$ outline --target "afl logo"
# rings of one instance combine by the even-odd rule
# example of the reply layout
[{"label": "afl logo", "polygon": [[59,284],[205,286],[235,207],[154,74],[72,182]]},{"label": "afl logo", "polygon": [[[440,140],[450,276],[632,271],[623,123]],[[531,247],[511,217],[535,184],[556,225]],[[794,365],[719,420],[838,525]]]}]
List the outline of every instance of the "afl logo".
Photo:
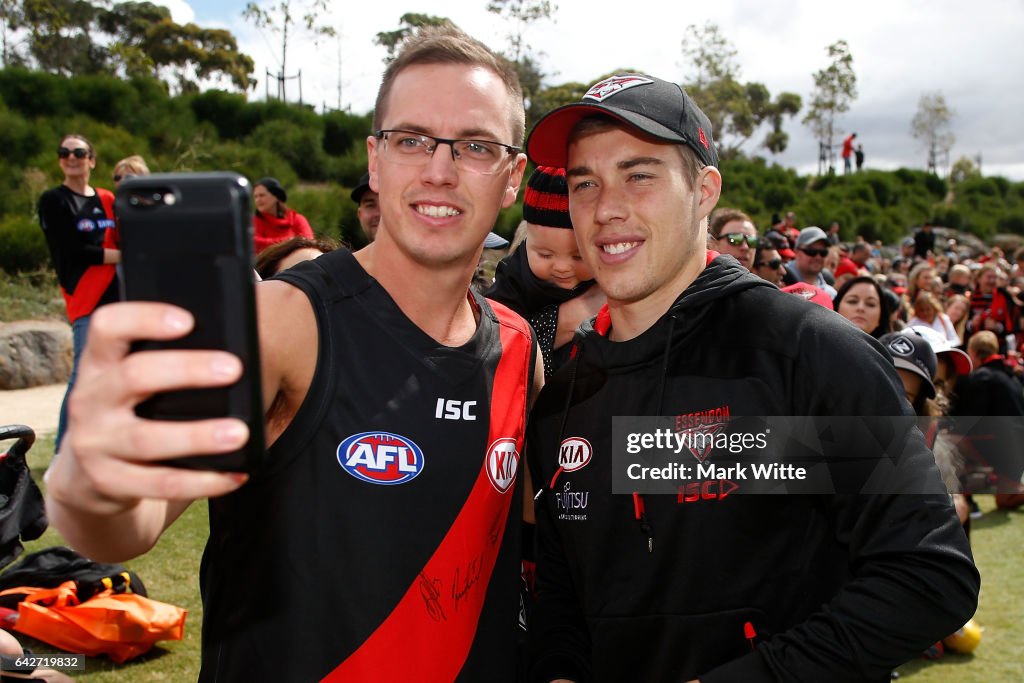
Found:
[{"label": "afl logo", "polygon": [[419,446],[409,439],[402,436],[385,432],[364,432],[347,437],[337,448],[337,459],[342,468],[352,476],[368,483],[384,485],[394,485],[407,483],[419,475],[424,469],[424,455]]},{"label": "afl logo", "polygon": [[581,437],[571,437],[564,440],[559,447],[558,466],[565,472],[571,472],[581,469],[591,461],[592,455],[592,449],[589,441]]},{"label": "afl logo", "polygon": [[501,438],[492,443],[489,447],[485,465],[488,477],[491,483],[498,492],[502,494],[506,493],[515,481],[520,457],[516,449],[516,441],[511,438]]},{"label": "afl logo", "polygon": [[97,228],[97,224],[92,220],[87,218],[83,218],[78,221],[76,227],[79,232],[94,232]]}]

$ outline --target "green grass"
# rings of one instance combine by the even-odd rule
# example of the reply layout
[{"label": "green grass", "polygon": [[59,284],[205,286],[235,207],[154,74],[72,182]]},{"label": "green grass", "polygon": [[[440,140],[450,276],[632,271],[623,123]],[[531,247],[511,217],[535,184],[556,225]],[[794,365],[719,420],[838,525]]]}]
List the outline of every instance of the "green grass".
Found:
[{"label": "green grass", "polygon": [[47,268],[36,271],[13,274],[0,270],[0,322],[10,322],[22,320],[39,319],[66,321],[65,305],[53,269]]},{"label": "green grass", "polygon": [[[183,640],[159,642],[149,653],[124,664],[117,664],[105,657],[88,658],[85,672],[66,672],[74,677],[94,683],[121,683],[128,681],[140,683],[194,681],[198,677],[200,659],[202,611],[198,580],[200,558],[208,532],[207,505],[201,501],[192,505],[161,538],[156,547],[144,555],[123,564],[138,574],[145,584],[150,598],[185,608],[187,612]],[[42,485],[42,476],[54,451],[53,434],[39,440],[29,452],[28,459],[34,478]],[[25,544],[26,553],[57,545],[66,545],[63,538],[51,527],[39,539]],[[51,646],[18,634],[18,639],[36,653],[60,652]]]},{"label": "green grass", "polygon": [[[977,619],[984,629],[980,646],[973,655],[946,654],[939,662],[916,659],[899,668],[900,680],[915,683],[999,683],[1024,680],[1024,584],[1022,568],[1024,541],[1024,508],[1012,512],[995,510],[992,496],[976,496],[986,516],[973,522],[972,545],[983,583]],[[159,644],[147,655],[119,666],[104,657],[88,659],[86,672],[74,672],[77,678],[95,683],[177,681],[195,680],[198,674],[200,654],[201,605],[198,586],[199,562],[208,531],[206,504],[196,503],[165,533],[156,547],[147,554],[125,564],[143,579],[152,598],[177,605],[188,610],[184,640]],[[53,452],[53,435],[40,439],[29,453],[29,465],[39,482]],[[58,533],[50,528],[40,539],[26,544],[26,552],[65,543]],[[19,636],[36,653],[58,652],[51,646]]]},{"label": "green grass", "polygon": [[949,652],[935,662],[919,659],[900,667],[901,679],[915,683],[997,683],[1024,681],[1024,560],[1024,507],[1014,511],[996,510],[992,495],[974,496],[985,514],[981,519],[972,521],[971,543],[976,563],[982,576],[982,586],[976,620],[984,630],[980,645],[972,655],[961,655]]}]

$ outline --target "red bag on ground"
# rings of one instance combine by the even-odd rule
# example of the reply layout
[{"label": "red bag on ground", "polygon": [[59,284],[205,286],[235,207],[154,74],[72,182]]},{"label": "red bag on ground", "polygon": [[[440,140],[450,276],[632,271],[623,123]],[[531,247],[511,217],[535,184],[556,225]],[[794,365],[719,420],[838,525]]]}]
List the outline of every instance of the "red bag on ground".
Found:
[{"label": "red bag on ground", "polygon": [[3,591],[0,595],[14,593],[27,595],[18,605],[18,618],[13,626],[14,630],[69,652],[94,656],[105,654],[118,664],[147,652],[155,642],[162,640],[181,640],[187,610],[132,593],[116,593],[108,589],[79,603],[75,581],[68,581],[55,588],[18,587]]}]

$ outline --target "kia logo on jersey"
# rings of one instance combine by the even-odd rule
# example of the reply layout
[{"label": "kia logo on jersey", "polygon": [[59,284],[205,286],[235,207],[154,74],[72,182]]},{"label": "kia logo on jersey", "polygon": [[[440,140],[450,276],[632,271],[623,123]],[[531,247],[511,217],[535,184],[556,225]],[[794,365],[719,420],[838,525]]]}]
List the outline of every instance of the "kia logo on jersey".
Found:
[{"label": "kia logo on jersey", "polygon": [[369,483],[384,485],[394,485],[407,483],[416,477],[423,471],[425,462],[423,452],[417,444],[408,438],[395,434],[384,432],[364,432],[347,437],[337,448],[337,459],[342,468],[352,476]]},{"label": "kia logo on jersey", "polygon": [[489,480],[496,490],[502,494],[506,493],[515,481],[520,457],[516,449],[516,441],[511,438],[501,438],[492,443],[488,449],[486,464],[486,469]]},{"label": "kia logo on jersey", "polygon": [[558,465],[564,472],[571,472],[581,469],[589,463],[592,457],[592,449],[589,441],[581,437],[571,437],[562,441],[559,448],[558,459]]}]

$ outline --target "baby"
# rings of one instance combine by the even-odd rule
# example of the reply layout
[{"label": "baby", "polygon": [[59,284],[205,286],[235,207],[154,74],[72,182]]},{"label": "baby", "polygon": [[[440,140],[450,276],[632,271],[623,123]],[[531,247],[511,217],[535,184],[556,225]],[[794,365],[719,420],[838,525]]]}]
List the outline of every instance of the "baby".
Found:
[{"label": "baby", "polygon": [[594,283],[591,272],[581,258],[573,231],[568,209],[568,195],[564,168],[538,167],[529,178],[525,192],[523,216],[526,227],[526,239],[496,267],[494,284],[486,293],[487,297],[504,304],[527,319],[535,330],[542,353],[546,379],[567,359],[569,343],[575,330],[582,321],[596,314],[606,299]]}]

